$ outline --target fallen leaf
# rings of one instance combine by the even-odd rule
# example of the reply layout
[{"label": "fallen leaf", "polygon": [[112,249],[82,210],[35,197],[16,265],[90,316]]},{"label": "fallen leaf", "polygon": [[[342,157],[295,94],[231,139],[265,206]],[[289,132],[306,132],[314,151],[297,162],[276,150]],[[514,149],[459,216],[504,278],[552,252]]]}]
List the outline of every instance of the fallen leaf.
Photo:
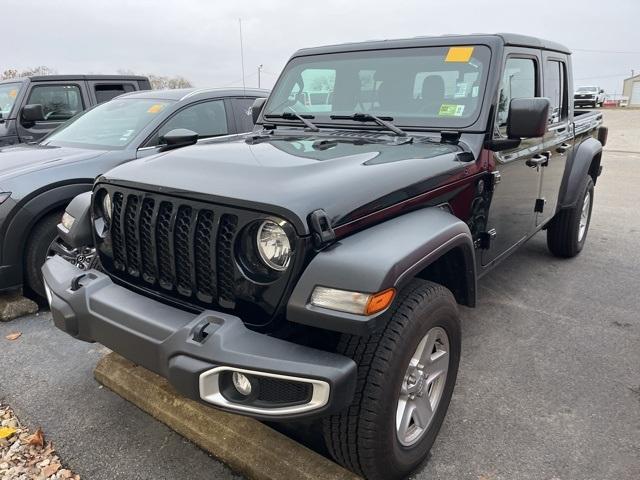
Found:
[{"label": "fallen leaf", "polygon": [[46,478],[47,478],[54,474],[60,469],[61,465],[58,463],[53,463],[49,465],[42,469],[40,473]]},{"label": "fallen leaf", "polygon": [[66,469],[63,469],[58,472],[58,477],[62,479],[68,479],[72,477],[72,473],[70,470]]},{"label": "fallen leaf", "polygon": [[27,438],[27,444],[30,445],[42,447],[44,446],[44,436],[43,431],[39,428],[38,428],[35,433]]},{"label": "fallen leaf", "polygon": [[8,438],[12,436],[17,430],[11,427],[0,427],[0,439]]},{"label": "fallen leaf", "polygon": [[13,332],[5,336],[5,338],[8,340],[13,341],[19,338],[22,334],[21,332]]}]

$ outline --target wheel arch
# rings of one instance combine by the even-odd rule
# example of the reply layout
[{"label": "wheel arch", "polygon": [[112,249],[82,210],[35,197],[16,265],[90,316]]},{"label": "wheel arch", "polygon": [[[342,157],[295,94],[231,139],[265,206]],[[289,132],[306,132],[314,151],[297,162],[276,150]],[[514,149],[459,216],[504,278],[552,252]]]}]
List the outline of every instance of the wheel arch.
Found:
[{"label": "wheel arch", "polygon": [[575,206],[579,196],[582,180],[587,174],[591,176],[595,184],[600,173],[601,160],[603,149],[602,144],[596,138],[591,137],[581,142],[575,150],[568,163],[560,194],[560,199],[558,203],[558,208],[571,208]]},{"label": "wheel arch", "polygon": [[24,254],[30,233],[37,223],[46,216],[58,210],[62,210],[75,196],[91,189],[93,183],[73,183],[71,184],[59,185],[39,192],[26,200],[21,201],[14,209],[15,213],[8,221],[8,225],[3,233],[2,252],[3,263],[7,263],[7,259],[17,259],[15,263],[20,280],[24,280]]},{"label": "wheel arch", "polygon": [[402,215],[345,238],[315,256],[300,277],[287,305],[287,317],[289,321],[352,334],[366,334],[375,330],[385,318],[385,312],[370,316],[354,315],[316,307],[309,305],[309,300],[316,285],[355,292],[375,293],[390,288],[401,289],[416,277],[440,283],[451,290],[458,303],[474,307],[476,299],[476,263],[472,237],[468,227],[462,220],[434,206]]}]

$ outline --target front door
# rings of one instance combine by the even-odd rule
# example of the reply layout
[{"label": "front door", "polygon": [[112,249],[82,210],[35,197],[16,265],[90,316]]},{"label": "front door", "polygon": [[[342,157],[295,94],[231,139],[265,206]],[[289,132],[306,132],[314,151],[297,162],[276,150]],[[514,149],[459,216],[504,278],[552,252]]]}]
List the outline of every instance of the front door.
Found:
[{"label": "front door", "polygon": [[17,127],[21,141],[28,142],[38,141],[50,132],[68,120],[84,110],[87,103],[83,97],[82,88],[78,83],[58,84],[43,83],[32,85],[27,93],[27,99],[24,105],[35,104],[42,104],[45,119],[34,124],[29,124],[23,121],[19,111]]},{"label": "front door", "polygon": [[[493,154],[495,174],[501,180],[495,184],[489,212],[487,230],[491,237],[490,247],[482,252],[482,265],[487,266],[498,259],[527,238],[535,227],[535,207],[540,187],[540,168],[535,165],[546,154],[542,139],[524,139],[517,148]],[[528,98],[540,96],[540,74],[541,56],[539,51],[518,49],[517,53],[513,50],[509,51],[504,65],[501,90],[497,110],[494,138],[505,138],[509,106],[513,98]]]}]

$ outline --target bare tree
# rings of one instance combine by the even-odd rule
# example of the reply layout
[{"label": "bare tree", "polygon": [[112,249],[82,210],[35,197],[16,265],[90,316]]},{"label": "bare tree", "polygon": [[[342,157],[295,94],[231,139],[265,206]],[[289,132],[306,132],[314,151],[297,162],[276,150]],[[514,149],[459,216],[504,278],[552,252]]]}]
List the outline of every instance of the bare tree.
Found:
[{"label": "bare tree", "polygon": [[58,72],[54,69],[46,66],[38,66],[36,67],[30,68],[20,71],[12,68],[4,70],[0,76],[2,80],[24,77],[33,76],[55,75]]},{"label": "bare tree", "polygon": [[[190,81],[182,76],[173,76],[175,77],[147,74],[153,89],[168,89],[189,88],[193,86]],[[136,75],[136,73],[127,69],[119,69],[117,73],[124,75]]]}]

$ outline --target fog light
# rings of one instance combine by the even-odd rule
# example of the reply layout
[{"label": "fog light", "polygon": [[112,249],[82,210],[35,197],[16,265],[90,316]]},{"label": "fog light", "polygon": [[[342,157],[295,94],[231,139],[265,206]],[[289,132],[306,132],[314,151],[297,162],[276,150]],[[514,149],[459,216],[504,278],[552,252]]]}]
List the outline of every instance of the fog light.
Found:
[{"label": "fog light", "polygon": [[245,396],[249,396],[252,390],[251,382],[248,377],[241,373],[237,372],[233,372],[232,379],[234,386],[239,393]]}]

